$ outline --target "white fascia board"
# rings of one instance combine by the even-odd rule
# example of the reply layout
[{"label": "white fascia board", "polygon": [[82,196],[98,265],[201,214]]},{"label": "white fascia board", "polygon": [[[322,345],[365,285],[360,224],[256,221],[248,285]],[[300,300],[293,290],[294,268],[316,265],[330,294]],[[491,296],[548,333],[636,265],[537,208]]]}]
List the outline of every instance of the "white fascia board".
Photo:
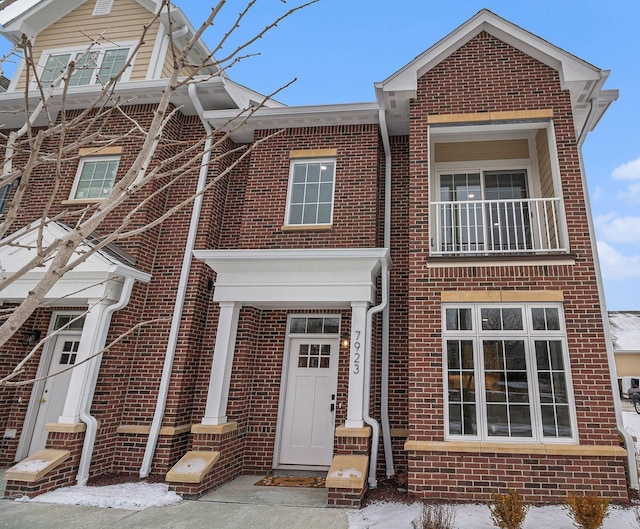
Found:
[{"label": "white fascia board", "polygon": [[242,120],[247,118],[247,111],[242,112],[237,110],[218,110],[205,112],[204,117],[216,130],[229,131],[235,128],[231,135],[233,141],[246,143],[252,141],[254,131],[262,129],[307,127],[312,126],[332,126],[356,124],[377,124],[379,120],[379,108],[377,103],[357,103],[353,104],[319,105],[289,107],[259,108],[249,117],[245,123],[239,124]]},{"label": "white fascia board", "polygon": [[226,76],[222,76],[222,80],[225,88],[231,97],[240,109],[255,106],[255,103],[260,104],[267,108],[271,108],[275,107],[280,108],[287,106],[276,100],[268,98],[264,95],[233,81]]},{"label": "white fascia board", "polygon": [[481,11],[464,23],[381,83],[385,91],[415,91],[417,87],[417,79],[482,31],[486,31],[491,34],[560,72],[563,82],[595,80],[599,78],[601,72],[598,68],[485,9]]},{"label": "white fascia board", "polygon": [[383,262],[390,263],[389,250],[381,248],[365,249],[306,249],[284,250],[200,250],[192,252],[195,258],[204,262],[217,273],[213,300],[220,302],[230,301],[263,307],[305,307],[324,306],[347,307],[353,302],[375,302],[375,279],[379,273]]}]

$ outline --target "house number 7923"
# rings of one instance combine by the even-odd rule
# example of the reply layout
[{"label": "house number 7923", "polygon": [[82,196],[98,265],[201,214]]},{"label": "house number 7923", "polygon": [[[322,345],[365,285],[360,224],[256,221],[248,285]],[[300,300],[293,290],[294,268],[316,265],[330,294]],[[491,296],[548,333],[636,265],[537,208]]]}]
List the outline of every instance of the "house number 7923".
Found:
[{"label": "house number 7923", "polygon": [[361,355],[359,351],[361,347],[360,339],[361,331],[355,331],[355,339],[352,345],[354,350],[353,361],[353,374],[359,374],[360,370],[360,359]]}]

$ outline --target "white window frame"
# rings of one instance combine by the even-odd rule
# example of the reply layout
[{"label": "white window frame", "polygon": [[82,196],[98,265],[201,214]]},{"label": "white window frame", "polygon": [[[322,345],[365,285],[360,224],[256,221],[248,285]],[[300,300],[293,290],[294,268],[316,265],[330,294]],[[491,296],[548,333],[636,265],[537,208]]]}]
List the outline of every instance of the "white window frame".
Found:
[{"label": "white window frame", "polygon": [[[336,177],[337,169],[336,158],[331,157],[325,158],[303,158],[291,160],[290,167],[290,172],[288,184],[286,207],[285,222],[285,226],[328,226],[333,224],[333,217],[335,202]],[[328,223],[323,222],[305,223],[304,222],[296,223],[291,222],[291,215],[292,199],[294,184],[294,170],[296,165],[303,164],[312,164],[314,163],[321,163],[319,164],[329,163],[333,164],[333,174],[330,219]]]},{"label": "white window frame", "polygon": [[[87,163],[105,161],[113,161],[118,160],[118,165],[122,157],[118,154],[114,155],[105,155],[85,156],[81,158],[78,167],[72,188],[70,193],[69,200],[76,201],[94,201],[103,200],[105,197],[76,197],[77,190],[79,185],[83,170]],[[120,168],[118,167],[116,171]]]},{"label": "white window frame", "polygon": [[[443,386],[444,392],[444,412],[445,420],[444,433],[445,441],[471,441],[517,443],[574,444],[578,443],[577,420],[575,405],[563,307],[562,303],[547,302],[549,303],[442,303]],[[483,340],[495,340],[501,341],[519,340],[524,342],[527,371],[527,379],[532,433],[531,437],[488,436],[486,404],[484,381]],[[561,345],[571,430],[571,437],[556,437],[544,436],[542,424],[541,405],[538,384],[538,372],[536,362],[535,341],[540,339],[560,341]],[[476,408],[476,435],[449,434],[449,402],[447,340],[468,340],[473,342],[475,404]],[[506,331],[482,330],[481,308],[518,308],[522,310],[523,322],[523,329]],[[531,310],[535,308],[554,308],[558,310],[560,329],[551,331],[534,331]],[[471,308],[472,314],[473,330],[446,330],[446,308]]]},{"label": "white window frame", "polygon": [[[114,43],[93,46],[90,50],[85,47],[81,47],[77,46],[51,49],[43,51],[39,63],[38,68],[39,78],[41,78],[48,60],[52,56],[70,54],[69,61],[74,60],[79,54],[98,52],[98,60],[91,77],[89,83],[72,86],[71,88],[101,85],[97,79],[97,74],[102,64],[106,52],[113,50],[128,49],[128,52],[126,61],[130,60],[136,44],[135,40],[112,44]],[[125,70],[120,78],[119,82],[125,82],[129,80],[134,66],[134,60],[131,60],[131,64]],[[35,86],[35,80],[31,83]]]}]

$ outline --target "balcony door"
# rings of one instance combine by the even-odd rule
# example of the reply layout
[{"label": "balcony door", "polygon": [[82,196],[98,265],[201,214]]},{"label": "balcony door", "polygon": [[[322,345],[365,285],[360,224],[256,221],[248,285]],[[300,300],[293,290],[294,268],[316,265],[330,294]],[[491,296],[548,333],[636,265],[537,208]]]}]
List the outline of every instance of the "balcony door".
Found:
[{"label": "balcony door", "polygon": [[523,170],[463,172],[440,175],[440,185],[439,220],[440,226],[438,251],[444,253],[492,253],[509,251],[528,250],[532,245],[531,240],[530,217],[527,184],[527,171]]}]

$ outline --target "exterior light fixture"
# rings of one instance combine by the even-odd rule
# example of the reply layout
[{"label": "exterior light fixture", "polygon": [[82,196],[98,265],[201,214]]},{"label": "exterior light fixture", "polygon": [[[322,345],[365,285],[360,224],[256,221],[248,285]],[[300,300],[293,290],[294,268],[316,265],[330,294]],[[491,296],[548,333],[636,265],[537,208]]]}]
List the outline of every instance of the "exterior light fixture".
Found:
[{"label": "exterior light fixture", "polygon": [[341,337],[341,346],[345,348],[348,348],[350,344],[350,339],[348,334],[346,334]]},{"label": "exterior light fixture", "polygon": [[33,329],[33,330],[23,332],[23,338],[20,343],[24,346],[29,347],[33,346],[40,338],[42,331]]}]

